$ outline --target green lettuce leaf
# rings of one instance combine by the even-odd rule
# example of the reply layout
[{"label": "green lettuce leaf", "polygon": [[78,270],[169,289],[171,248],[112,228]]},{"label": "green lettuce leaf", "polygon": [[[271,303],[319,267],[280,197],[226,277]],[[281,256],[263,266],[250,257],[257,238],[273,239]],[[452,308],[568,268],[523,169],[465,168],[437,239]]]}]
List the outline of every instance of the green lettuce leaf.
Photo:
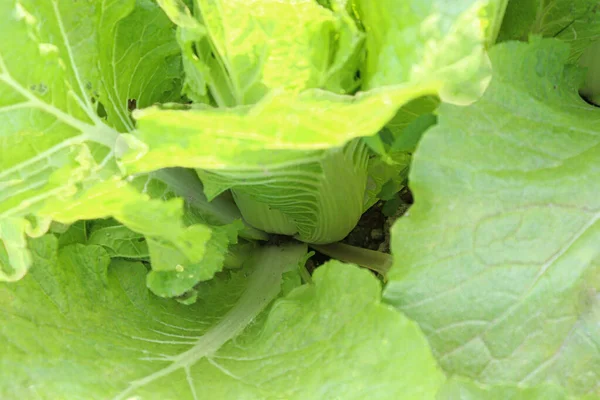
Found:
[{"label": "green lettuce leaf", "polygon": [[[418,327],[390,307],[380,303],[380,282],[366,270],[332,261],[314,272],[314,285],[298,286],[297,273],[291,272],[305,256],[306,247],[302,245],[263,248],[254,255],[243,269],[225,272],[217,278],[198,287],[196,304],[186,306],[151,295],[144,285],[146,270],[139,262],[112,260],[101,246],[69,245],[56,252],[57,240],[50,235],[33,241],[35,265],[24,279],[14,284],[0,284],[0,335],[5,346],[0,362],[0,397],[5,398],[75,399],[176,398],[180,399],[225,398],[254,399],[277,398],[295,399],[340,397],[345,399],[388,398],[432,399],[445,378],[438,368]],[[280,292],[284,283],[289,289],[266,312],[262,312]]]},{"label": "green lettuce leaf", "polygon": [[147,286],[155,294],[162,297],[175,297],[183,295],[193,289],[199,282],[212,279],[216,273],[224,268],[229,245],[237,243],[237,237],[238,227],[234,225],[211,228],[211,234],[210,239],[206,241],[204,251],[200,259],[191,259],[178,250],[174,250],[157,241],[149,239],[149,250],[152,263],[152,268],[147,277]]},{"label": "green lettuce leaf", "polygon": [[418,322],[427,335],[437,358],[447,373],[468,376],[480,383],[509,383],[533,385],[548,381],[563,386],[570,395],[598,394],[600,374],[600,305],[597,294],[600,287],[600,206],[598,194],[600,190],[600,111],[584,102],[577,93],[584,73],[572,65],[565,65],[570,55],[569,46],[557,40],[542,40],[538,38],[529,43],[509,42],[494,47],[490,53],[495,73],[491,86],[481,100],[468,107],[441,105],[439,113],[439,124],[424,135],[414,156],[410,177],[415,204],[393,229],[393,251],[395,259],[385,294],[386,300]]},{"label": "green lettuce leaf", "polygon": [[[99,79],[101,83],[99,90],[99,100],[102,104],[107,115],[107,122],[121,132],[130,131],[135,127],[130,116],[130,109],[147,107],[157,102],[179,101],[182,84],[182,71],[180,50],[174,35],[173,25],[153,0],[104,0],[100,2],[87,0],[92,4],[96,3],[98,21],[96,34],[97,40],[97,54]],[[85,19],[93,21],[88,14]]]},{"label": "green lettuce leaf", "polygon": [[[5,37],[16,38],[0,45],[0,121],[5,127],[0,155],[0,219],[2,226],[0,237],[0,280],[16,280],[23,276],[31,262],[26,245],[26,236],[40,236],[51,220],[68,224],[83,219],[114,217],[138,235],[147,235],[153,243],[177,247],[190,260],[200,260],[211,229],[200,226],[182,226],[183,204],[182,200],[154,201],[130,185],[131,177],[126,179],[114,156],[126,150],[128,145],[117,133],[133,129],[129,108],[135,105],[146,106],[155,102],[179,99],[181,63],[173,25],[156,4],[147,0],[127,1],[82,1],[70,6],[53,1],[5,3],[0,7],[7,20],[1,29]],[[155,268],[166,268],[158,262]],[[128,232],[128,228],[116,228]]]},{"label": "green lettuce leaf", "polygon": [[[116,120],[128,120],[127,104],[129,100],[139,100],[142,105],[150,104],[162,97],[162,90],[173,84],[171,61],[164,65],[166,59],[174,58],[173,46],[165,48],[157,39],[174,42],[171,24],[158,7],[149,1],[104,2],[101,6],[94,1],[82,1],[68,7],[53,1],[4,3],[0,12],[8,18],[1,28],[3,36],[13,38],[0,46],[0,122],[5,127],[0,158],[0,216],[4,218],[37,211],[49,198],[56,197],[66,200],[78,192],[82,181],[109,178],[106,174],[119,174],[110,168],[113,152],[123,151],[117,145],[117,129],[123,128]],[[142,18],[153,18],[149,30],[132,29],[130,19]],[[99,118],[100,108],[108,113],[108,121]],[[143,45],[157,47],[149,53],[144,50]],[[131,54],[137,55],[136,63],[130,60]],[[108,48],[112,49],[110,54],[101,53]],[[120,111],[110,111],[116,106]],[[112,114],[125,114],[118,117]]]},{"label": "green lettuce leaf", "polygon": [[0,29],[3,36],[12,38],[0,43],[0,123],[3,127],[3,144],[0,150],[0,217],[22,216],[53,196],[66,198],[73,195],[79,182],[92,174],[96,165],[94,151],[102,158],[104,150],[97,143],[113,147],[117,132],[102,122],[96,113],[97,103],[93,102],[91,90],[100,84],[90,80],[97,77],[96,60],[84,41],[89,40],[94,44],[94,25],[74,22],[90,11],[90,4],[80,3],[74,7],[68,8],[52,1],[25,2],[3,2],[0,11],[6,17]]},{"label": "green lettuce leaf", "polygon": [[139,127],[129,138],[139,151],[124,155],[120,160],[129,173],[149,172],[155,169],[176,166],[217,170],[268,167],[304,161],[308,158],[320,155],[314,151],[342,146],[354,138],[372,135],[378,131],[391,119],[402,104],[431,91],[431,87],[397,87],[370,91],[354,96],[343,96],[320,90],[309,90],[299,94],[288,92],[275,93],[252,107],[212,108],[177,110],[154,107],[134,112]]},{"label": "green lettuce leaf", "polygon": [[[209,199],[232,187],[287,215],[296,225],[300,238],[308,242],[329,243],[343,239],[353,227],[371,199],[365,199],[367,166],[365,146],[353,139],[374,134],[394,116],[399,106],[434,89],[423,86],[408,87],[396,86],[383,89],[377,89],[355,96],[342,96],[320,90],[310,90],[302,93],[280,92],[269,96],[253,107],[239,107],[230,109],[194,108],[187,110],[162,109],[154,107],[134,112],[139,128],[128,138],[140,151],[127,154],[120,161],[130,173],[140,173],[162,168],[177,166],[199,169]],[[294,233],[287,223],[285,229],[271,231],[289,234]],[[335,185],[341,186],[337,194],[328,188]],[[338,213],[343,203],[348,213]],[[252,217],[242,209],[245,219]],[[275,181],[279,181],[277,185],[264,185]]]},{"label": "green lettuce leaf", "polygon": [[363,47],[363,36],[348,12],[347,0],[332,1],[331,8],[326,8],[313,1],[287,2],[260,0],[251,2],[236,0],[196,0],[193,15],[182,2],[177,0],[162,0],[160,4],[169,16],[179,27],[179,37],[186,73],[185,93],[194,101],[214,104],[225,107],[255,103],[274,89],[283,89],[297,92],[307,88],[325,88],[342,93],[351,92],[358,87],[355,77]]},{"label": "green lettuce leaf", "polygon": [[361,70],[365,89],[410,82],[426,85],[434,83],[438,88],[438,93],[443,100],[455,103],[469,103],[481,96],[489,81],[489,63],[485,49],[502,17],[506,1],[486,0],[465,0],[448,2],[440,0],[412,1],[382,0],[375,2],[368,0],[355,0],[358,15],[368,34],[366,42],[368,56]]},{"label": "green lettuce leaf", "polygon": [[590,44],[600,38],[600,5],[597,0],[510,0],[508,5],[498,39],[499,41],[514,40],[527,41],[530,35],[538,35],[557,38],[571,44],[570,62],[576,61]]},{"label": "green lettuce leaf", "polygon": [[[266,234],[244,224],[232,200],[221,198],[209,203],[202,192],[202,185],[193,171],[180,170],[162,170],[128,179],[126,183],[118,179],[95,184],[91,189],[83,193],[82,198],[77,196],[60,210],[52,213],[53,219],[73,223],[83,214],[90,218],[115,217],[112,222],[94,221],[84,240],[75,242],[102,245],[111,257],[147,260],[151,261],[152,269],[148,277],[148,286],[155,294],[165,297],[179,296],[191,290],[200,281],[212,278],[214,274],[222,269],[237,250],[230,247],[238,243],[238,234],[249,239],[267,239]],[[234,256],[233,265],[239,265]]]},{"label": "green lettuce leaf", "polygon": [[434,111],[439,104],[439,98],[432,96],[426,96],[411,101],[402,107],[377,135],[362,138],[376,155],[369,159],[366,201],[366,208],[376,203],[379,199],[388,200],[406,185],[412,155],[418,142],[425,131],[437,122]]}]

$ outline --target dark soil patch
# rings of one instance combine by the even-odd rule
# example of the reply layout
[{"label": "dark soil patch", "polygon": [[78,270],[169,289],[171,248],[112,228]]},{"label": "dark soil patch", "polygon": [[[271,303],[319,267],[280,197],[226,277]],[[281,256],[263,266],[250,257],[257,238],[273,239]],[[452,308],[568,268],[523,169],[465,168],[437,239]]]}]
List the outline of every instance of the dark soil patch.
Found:
[{"label": "dark soil patch", "polygon": [[305,267],[310,275],[312,275],[315,269],[331,259],[331,257],[330,257],[312,249],[309,249],[309,251],[314,251],[315,253],[306,263]]},{"label": "dark soil patch", "polygon": [[343,241],[345,243],[350,245],[373,250],[378,250],[379,246],[385,239],[385,230],[386,218],[382,210],[384,203],[380,201],[373,206],[362,215],[357,225]]},{"label": "dark soil patch", "polygon": [[405,187],[398,195],[394,201],[398,204],[390,211],[389,204],[381,200],[365,212],[354,229],[342,242],[351,245],[363,248],[389,253],[390,251],[390,231],[391,227],[396,220],[406,212],[413,202],[412,193]]}]

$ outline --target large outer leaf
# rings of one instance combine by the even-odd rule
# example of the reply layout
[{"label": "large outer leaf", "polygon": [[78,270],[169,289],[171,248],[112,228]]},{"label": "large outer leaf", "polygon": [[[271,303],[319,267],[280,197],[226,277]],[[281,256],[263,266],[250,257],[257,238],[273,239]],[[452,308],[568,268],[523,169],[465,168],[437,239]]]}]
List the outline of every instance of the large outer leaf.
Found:
[{"label": "large outer leaf", "polygon": [[[2,1],[0,13],[5,16],[0,32],[5,39],[0,44],[0,123],[2,127],[0,153],[0,215],[3,232],[0,236],[0,250],[7,255],[0,260],[0,280],[16,280],[29,268],[30,258],[24,245],[26,234],[33,236],[44,232],[34,232],[52,219],[67,223],[80,219],[113,216],[123,217],[129,201],[138,207],[156,210],[161,204],[149,202],[120,179],[121,173],[115,164],[114,153],[122,150],[121,144],[117,145],[118,132],[132,128],[127,102],[135,100],[142,106],[161,100],[177,98],[180,85],[177,77],[181,69],[173,25],[156,4],[148,0],[109,1],[93,0],[78,1],[72,4],[54,0],[32,1]],[[134,224],[134,230],[160,237],[160,229],[140,225],[131,214],[127,219]],[[32,225],[27,219],[31,215],[46,222]],[[172,204],[161,207],[168,215],[172,210]],[[106,121],[99,117],[100,110],[108,113]]]},{"label": "large outer leaf", "polygon": [[296,230],[284,233],[299,232],[301,239],[308,242],[327,243],[342,239],[355,225],[364,209],[364,199],[366,180],[366,147],[356,139],[342,149],[328,149],[342,146],[353,139],[375,133],[393,116],[398,106],[426,92],[431,88],[395,86],[391,88],[374,90],[354,97],[337,95],[319,90],[306,91],[299,95],[287,92],[272,95],[255,106],[224,109],[161,110],[155,107],[135,112],[139,127],[131,141],[135,141],[142,152],[125,156],[121,161],[130,172],[142,172],[162,167],[179,166],[199,168],[207,196],[211,198],[229,188],[233,188],[286,214],[296,225]]},{"label": "large outer leaf", "polygon": [[[380,304],[380,283],[369,272],[350,265],[333,262],[316,270],[313,285],[300,286],[273,304],[268,313],[259,314],[280,292],[284,272],[295,268],[306,252],[305,246],[270,247],[259,251],[244,269],[227,273],[199,287],[197,304],[186,306],[151,296],[144,286],[145,269],[140,263],[117,261],[109,265],[108,255],[98,246],[67,245],[56,257],[56,240],[47,236],[34,242],[36,264],[29,275],[16,284],[0,284],[0,334],[4,345],[0,362],[0,398],[79,399],[229,399],[381,399],[398,398],[419,400],[432,398],[444,379],[436,364],[418,327],[390,307]],[[297,286],[289,276],[286,285]]]},{"label": "large outer leaf", "polygon": [[84,47],[84,40],[92,35],[94,26],[72,22],[93,11],[93,2],[81,2],[66,13],[57,2],[15,2],[6,1],[0,4],[0,12],[3,16],[0,33],[5,39],[0,42],[0,123],[2,127],[0,151],[0,214],[2,229],[0,249],[8,255],[10,266],[6,259],[0,260],[0,280],[13,280],[22,277],[32,261],[25,246],[28,223],[22,216],[52,197],[70,197],[76,190],[77,183],[92,172],[94,158],[86,142],[93,141],[108,143],[116,138],[116,133],[102,123],[96,114],[90,98],[88,82],[97,76],[93,67],[96,59],[90,54],[76,53],[74,49]]},{"label": "large outer leaf", "polygon": [[531,34],[558,38],[569,43],[571,47],[570,61],[576,61],[588,45],[600,38],[600,2],[593,0],[510,0],[507,7],[505,16],[498,39],[502,41],[519,39],[526,41]]},{"label": "large outer leaf", "polygon": [[91,149],[86,143],[90,140],[112,145],[117,135],[98,118],[89,92],[90,80],[96,77],[94,51],[85,53],[75,51],[84,47],[84,40],[91,38],[94,44],[93,25],[75,22],[94,10],[94,2],[81,2],[65,11],[65,6],[52,1],[41,1],[34,5],[30,2],[1,2],[0,13],[5,16],[0,28],[2,36],[11,40],[3,40],[0,46],[0,122],[2,129],[2,145],[0,149],[0,217],[14,216],[34,207],[53,196],[68,197],[76,191],[76,183],[90,175],[95,164]]},{"label": "large outer leaf", "polygon": [[410,178],[416,201],[408,216],[399,220],[393,231],[393,251],[396,260],[384,297],[419,323],[426,333],[440,363],[448,373],[466,375],[484,383],[495,382],[529,384],[552,381],[566,387],[570,394],[598,393],[600,374],[600,245],[600,112],[583,101],[576,92],[583,75],[571,66],[564,67],[570,48],[556,40],[536,40],[530,44],[511,42],[497,46],[491,52],[495,76],[483,99],[467,108],[445,105],[440,108],[439,125],[425,134],[415,154]]},{"label": "large outer leaf", "polygon": [[[158,7],[147,1],[141,0],[133,13],[135,1],[118,2],[80,1],[73,5],[51,0],[42,1],[3,2],[0,11],[7,18],[0,29],[3,37],[11,38],[0,43],[0,119],[3,129],[0,157],[0,217],[18,215],[34,210],[50,197],[67,198],[77,192],[79,182],[97,174],[101,166],[111,165],[108,150],[90,142],[96,142],[113,149],[118,134],[96,115],[97,102],[102,100],[106,108],[120,107],[121,113],[126,112],[127,99],[139,97],[142,104],[148,104],[157,100],[155,91],[165,87],[163,80],[172,81],[170,65],[163,65],[165,57],[172,56],[175,43],[171,25]],[[151,29],[136,29],[138,36],[121,27],[130,21],[120,18],[139,18],[140,12],[149,18],[152,9],[154,18],[146,22]],[[157,38],[164,42],[170,33],[172,48],[160,53],[161,42],[156,50],[142,57],[143,47]],[[106,48],[116,49],[109,56],[100,52]],[[140,56],[135,61],[129,60],[132,53]],[[147,92],[139,93],[147,86],[151,87]],[[108,117],[111,124],[119,119]],[[146,31],[155,33],[148,37]]]}]

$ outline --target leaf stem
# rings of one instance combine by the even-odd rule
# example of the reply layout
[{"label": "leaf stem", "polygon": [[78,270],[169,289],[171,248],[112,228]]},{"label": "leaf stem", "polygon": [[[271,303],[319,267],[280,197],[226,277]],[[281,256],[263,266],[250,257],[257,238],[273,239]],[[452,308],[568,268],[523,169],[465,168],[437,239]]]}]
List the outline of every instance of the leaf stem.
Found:
[{"label": "leaf stem", "polygon": [[341,261],[356,264],[362,267],[367,268],[380,274],[385,277],[392,265],[393,259],[391,255],[384,253],[336,242],[334,243],[323,245],[309,244],[309,246],[323,254]]}]

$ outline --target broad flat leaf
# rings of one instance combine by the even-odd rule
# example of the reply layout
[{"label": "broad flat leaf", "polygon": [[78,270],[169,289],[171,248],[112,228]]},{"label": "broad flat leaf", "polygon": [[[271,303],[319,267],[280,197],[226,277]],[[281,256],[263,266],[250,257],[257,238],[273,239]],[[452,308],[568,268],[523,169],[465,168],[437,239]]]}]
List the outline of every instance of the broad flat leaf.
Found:
[{"label": "broad flat leaf", "polygon": [[[67,6],[52,0],[38,2],[4,2],[0,11],[8,18],[2,26],[2,36],[14,38],[0,45],[0,119],[4,127],[2,152],[0,156],[0,186],[2,193],[0,200],[0,217],[9,216],[34,210],[49,197],[67,198],[75,193],[79,182],[99,173],[101,167],[109,164],[110,153],[93,142],[114,148],[117,137],[117,133],[96,115],[97,101],[104,100],[107,108],[109,98],[115,106],[131,98],[136,99],[149,78],[153,89],[145,92],[140,100],[144,105],[158,100],[153,90],[165,86],[153,76],[163,72],[154,52],[134,63],[128,59],[130,52],[140,54],[139,45],[153,40],[144,36],[136,37],[122,32],[123,18],[134,9],[135,1],[104,3],[88,0]],[[135,13],[150,11],[167,22],[161,10],[147,1],[141,0]],[[153,32],[164,40],[171,27],[158,25]],[[102,38],[104,42],[98,43],[97,33],[109,28],[118,30]],[[100,48],[115,47],[117,52],[109,57],[100,53]],[[124,58],[128,61],[126,66],[114,60]],[[110,81],[115,75],[120,77],[118,82]],[[172,81],[167,72],[164,79]],[[106,66],[99,72],[97,65]],[[159,54],[163,62],[166,54]]]},{"label": "broad flat leaf", "polygon": [[138,123],[138,129],[128,138],[140,150],[126,155],[120,160],[129,172],[145,172],[160,168],[178,166],[213,170],[228,169],[255,169],[306,161],[306,158],[315,157],[314,151],[341,146],[354,138],[372,135],[378,131],[393,117],[400,106],[412,99],[431,92],[431,87],[415,87],[395,86],[390,88],[370,91],[354,96],[342,96],[320,90],[309,90],[299,94],[288,92],[279,92],[250,107],[194,109],[184,110],[161,109],[156,107],[135,111],[134,116]]},{"label": "broad flat leaf", "polygon": [[[139,148],[147,147],[146,152],[126,155],[120,161],[131,172],[142,172],[164,167],[179,166],[198,168],[204,184],[204,189],[209,199],[229,188],[252,197],[270,208],[283,212],[296,225],[296,229],[272,232],[288,234],[298,233],[302,240],[314,243],[328,243],[340,240],[354,227],[367,203],[363,198],[366,185],[366,148],[353,138],[369,135],[379,130],[395,113],[397,107],[412,98],[426,93],[427,88],[397,87],[375,90],[353,97],[341,96],[319,90],[307,91],[299,95],[286,92],[271,96],[254,107],[240,107],[233,109],[192,109],[187,111],[152,108],[135,112],[139,128],[130,139],[137,142]],[[242,208],[242,214],[251,223],[253,211]],[[338,215],[343,203],[348,212]],[[344,149],[326,149],[341,146],[351,141]],[[370,118],[362,118],[366,111]]]},{"label": "broad flat leaf", "polygon": [[[172,24],[155,4],[148,0],[106,1],[84,0],[68,4],[54,0],[32,1],[2,1],[0,12],[5,17],[0,29],[1,36],[11,39],[0,42],[0,124],[3,128],[0,138],[0,220],[11,218],[12,222],[30,215],[49,220],[70,213],[70,222],[79,219],[111,215],[111,200],[114,207],[115,194],[103,201],[97,197],[87,207],[81,204],[109,187],[123,186],[124,182],[117,182],[121,173],[115,165],[113,154],[124,150],[117,143],[118,131],[132,128],[127,108],[128,100],[135,100],[144,105],[150,104],[173,91],[178,92],[175,76],[179,74],[177,49]],[[22,275],[29,266],[27,248],[10,243],[1,245],[10,249],[14,269],[19,271],[14,277]],[[132,22],[144,20],[148,27],[142,30]],[[100,119],[101,112],[108,112],[108,120]],[[95,188],[96,183],[103,180],[99,188]],[[93,209],[94,202],[102,207]]]},{"label": "broad flat leaf", "polygon": [[596,0],[509,0],[504,19],[498,38],[499,41],[512,40],[520,40],[527,41],[530,34],[557,38],[569,43],[571,47],[569,61],[574,62],[592,42],[600,39],[600,3]]},{"label": "broad flat leaf", "polygon": [[[373,134],[394,116],[398,107],[411,99],[426,94],[430,89],[426,87],[395,86],[371,91],[353,97],[337,95],[319,90],[306,91],[298,95],[288,92],[274,94],[253,107],[239,107],[232,109],[210,109],[166,110],[155,107],[138,111],[134,114],[138,122],[138,130],[129,139],[143,151],[123,156],[121,162],[129,172],[144,172],[163,167],[180,166],[198,168],[209,199],[229,188],[233,188],[285,214],[296,226],[296,230],[274,231],[270,232],[289,234],[298,233],[301,240],[313,243],[329,243],[343,239],[355,225],[369,201],[363,199],[366,182],[366,148],[354,140],[344,150],[327,148],[342,146],[353,139]],[[251,223],[252,211],[242,208],[242,214]],[[349,211],[338,216],[342,204]]]},{"label": "broad flat leaf", "polygon": [[[5,16],[0,32],[2,36],[12,38],[1,42],[0,48],[0,123],[3,127],[0,151],[0,218],[22,214],[52,196],[68,197],[74,193],[78,182],[91,174],[95,163],[90,147],[85,143],[90,140],[112,145],[117,134],[98,118],[88,88],[90,79],[98,76],[94,68],[95,58],[90,55],[93,51],[80,51],[84,48],[93,48],[93,24],[75,23],[93,8],[93,2],[80,2],[74,7],[61,6],[55,1],[29,2],[7,2],[0,4],[0,13]],[[92,38],[92,46],[88,47],[83,41]]]},{"label": "broad flat leaf", "polygon": [[[154,198],[147,193],[138,191],[134,186],[120,180],[116,179],[95,184],[91,189],[82,193],[81,197],[76,196],[60,209],[48,214],[55,220],[62,221],[69,223],[77,221],[83,213],[88,219],[103,218],[112,216],[133,231],[140,233],[162,246],[164,251],[180,252],[192,262],[197,262],[203,258],[205,242],[210,238],[210,227],[197,223],[190,223],[184,209],[184,200],[180,198]],[[176,269],[177,262],[169,261],[163,256],[164,262],[156,260],[154,267],[158,269]]]},{"label": "broad flat leaf", "polygon": [[[96,183],[90,188],[61,203],[60,199],[51,199],[39,212],[56,220],[68,223],[74,222],[83,215],[88,218],[103,218],[112,216],[126,226],[119,225],[102,228],[98,231],[92,231],[88,239],[85,234],[83,240],[69,240],[76,243],[87,242],[104,246],[112,257],[143,258],[150,254],[153,270],[162,272],[162,276],[173,285],[178,285],[177,291],[155,291],[164,296],[175,296],[194,286],[198,281],[208,279],[222,268],[229,244],[237,242],[237,232],[243,229],[241,221],[231,220],[228,226],[210,228],[203,224],[207,209],[200,212],[194,207],[196,200],[184,207],[184,199],[175,197],[166,184],[146,176],[141,176],[130,184],[117,179]],[[7,225],[0,237],[6,241],[8,254],[13,261],[9,270],[14,276],[7,276],[6,280],[15,280],[21,277],[26,270],[28,260],[17,257],[28,257],[25,246],[25,231],[30,236],[36,235],[29,222],[23,219],[4,219]],[[20,227],[20,231],[9,230],[11,226]],[[18,266],[18,273],[14,273],[12,265]],[[179,272],[188,268],[184,276]],[[210,253],[205,253],[209,244]],[[22,236],[15,236],[19,231]]]},{"label": "broad flat leaf", "polygon": [[[148,285],[156,294],[169,297],[181,295],[200,281],[209,279],[224,267],[231,245],[237,243],[238,232],[246,238],[265,239],[267,235],[242,223],[240,214],[233,203],[221,198],[209,204],[202,192],[202,185],[193,172],[182,170],[168,170],[138,176],[126,181],[114,179],[96,183],[90,188],[77,194],[65,204],[59,205],[50,204],[45,212],[55,220],[73,224],[83,215],[90,219],[112,217],[125,226],[103,226],[102,232],[92,232],[85,242],[103,246],[112,257],[143,258],[150,257],[153,273]],[[179,192],[183,197],[177,197],[175,191]]]},{"label": "broad flat leaf", "polygon": [[367,32],[366,42],[368,55],[361,71],[363,79],[363,87],[367,89],[389,85],[411,82],[418,84],[436,84],[441,99],[455,103],[470,103],[482,94],[489,81],[489,63],[484,49],[502,17],[506,1],[492,0],[463,0],[450,2],[439,0],[417,0],[413,1],[383,0],[375,2],[368,0],[355,0],[358,14]]},{"label": "broad flat leaf", "polygon": [[[138,262],[114,261],[110,264],[108,254],[99,246],[69,245],[56,254],[56,239],[46,236],[34,242],[35,265],[27,276],[16,284],[0,284],[0,335],[5,346],[0,361],[0,398],[79,399],[197,399],[212,398],[259,399],[274,398],[296,399],[340,397],[346,399],[432,399],[445,378],[439,370],[418,327],[393,309],[380,303],[380,283],[369,272],[350,265],[333,262],[319,268],[314,274],[314,285],[297,286],[298,279],[283,279],[283,274],[295,268],[306,252],[305,246],[270,247],[260,250],[241,271],[229,271],[198,287],[198,299],[194,305],[186,306],[151,295],[144,286],[146,269]],[[262,312],[279,293],[284,282],[288,287],[286,295],[275,302],[268,312]]]},{"label": "broad flat leaf", "polygon": [[[152,269],[147,278],[148,288],[158,295],[164,297],[180,296],[192,290],[198,282],[210,279],[225,267],[229,252],[236,253],[232,247],[238,243],[237,237],[239,232],[252,239],[264,239],[267,235],[253,235],[255,230],[247,229],[241,220],[241,215],[232,202],[222,198],[218,198],[211,202],[207,201],[202,192],[202,185],[193,172],[179,169],[157,171],[149,175],[142,175],[132,181],[131,185],[154,199],[159,199],[163,201],[156,204],[155,216],[148,215],[148,220],[136,230],[146,235],[150,259],[152,263]],[[173,227],[159,216],[164,215],[172,221],[180,221],[185,230],[174,236],[169,231]],[[175,215],[164,208],[170,203],[179,202],[184,198],[185,206],[181,207]],[[192,255],[182,247],[180,241],[186,243],[201,251],[201,256]],[[152,236],[148,230],[148,226],[158,226],[163,228],[162,234]],[[117,214],[117,218],[127,225],[131,226],[130,217]],[[172,184],[183,197],[177,197],[173,187],[168,184]],[[148,208],[147,204],[142,203],[139,208]],[[210,232],[210,237],[206,237],[206,232]]]},{"label": "broad flat leaf", "polygon": [[600,376],[600,228],[600,111],[584,102],[577,93],[583,73],[572,66],[564,66],[569,56],[569,47],[557,40],[536,39],[531,43],[510,42],[496,46],[491,52],[495,76],[483,99],[468,107],[442,105],[439,112],[439,124],[424,135],[414,156],[410,177],[415,204],[393,229],[393,249],[395,264],[390,273],[385,298],[421,325],[441,365],[448,373],[468,376],[481,383],[513,383],[533,385],[549,381],[564,387],[572,395],[597,394]]}]

